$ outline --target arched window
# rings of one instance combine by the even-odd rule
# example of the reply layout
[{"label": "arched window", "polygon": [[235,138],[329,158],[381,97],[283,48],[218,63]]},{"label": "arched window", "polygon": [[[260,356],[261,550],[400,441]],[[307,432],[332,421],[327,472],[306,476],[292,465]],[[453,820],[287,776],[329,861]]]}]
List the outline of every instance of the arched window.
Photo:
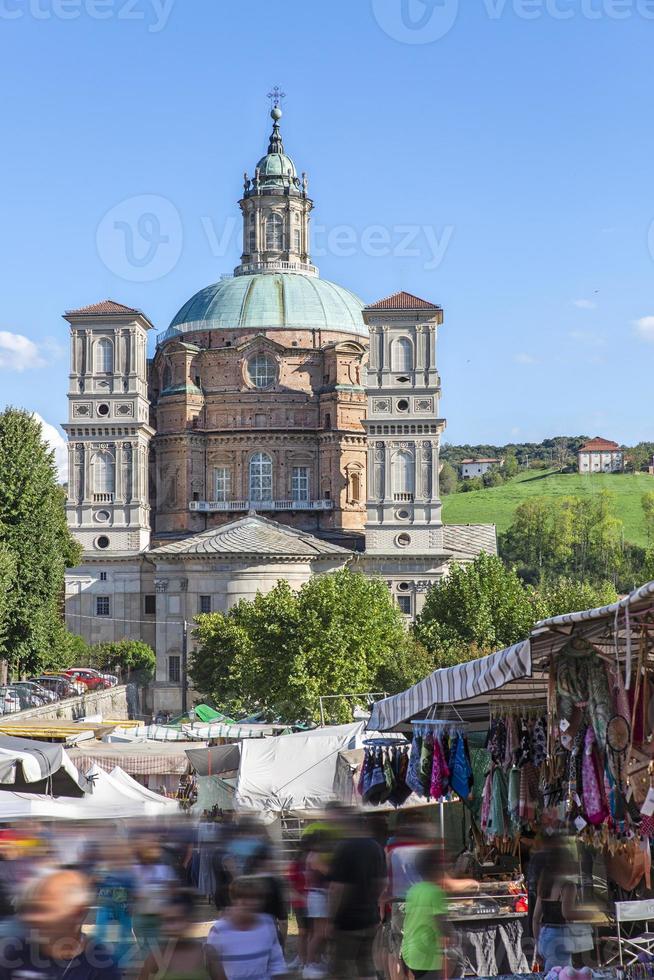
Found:
[{"label": "arched window", "polygon": [[301,250],[301,236],[300,229],[296,228],[294,232],[294,249],[298,254]]},{"label": "arched window", "polygon": [[93,458],[93,490],[96,495],[114,494],[115,490],[115,462],[112,456],[107,453],[98,453]]},{"label": "arched window", "polygon": [[113,345],[110,339],[102,338],[95,343],[95,372],[108,374],[113,373]]},{"label": "arched window", "polygon": [[413,370],[413,345],[410,339],[405,337],[400,337],[394,341],[392,348],[392,370],[400,372],[408,372]]},{"label": "arched window", "polygon": [[361,473],[357,470],[352,470],[349,475],[349,499],[350,503],[359,503],[361,499]]},{"label": "arched window", "polygon": [[266,453],[258,452],[251,457],[249,467],[249,499],[253,502],[272,501],[272,460]]},{"label": "arched window", "polygon": [[268,218],[266,222],[266,249],[274,251],[282,251],[284,247],[284,221],[282,215],[274,211]]},{"label": "arched window", "polygon": [[394,495],[400,495],[413,496],[415,489],[414,461],[412,455],[406,452],[397,452],[393,458],[392,463],[392,487]]}]

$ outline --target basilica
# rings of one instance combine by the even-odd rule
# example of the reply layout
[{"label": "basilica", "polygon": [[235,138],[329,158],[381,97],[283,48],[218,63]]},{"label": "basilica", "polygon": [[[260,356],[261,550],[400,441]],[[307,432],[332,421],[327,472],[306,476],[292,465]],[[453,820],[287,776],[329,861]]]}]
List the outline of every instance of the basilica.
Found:
[{"label": "basilica", "polygon": [[142,311],[108,300],[65,313],[72,343],[67,432],[69,447],[68,524],[84,549],[83,563],[66,575],[67,627],[92,643],[128,638],[143,639],[157,651],[153,709],[177,712],[185,699],[185,659],[197,614],[228,609],[235,602],[272,588],[281,577],[297,587],[312,576],[347,567],[383,578],[407,619],[419,613],[427,588],[445,574],[451,561],[469,561],[481,551],[497,551],[493,525],[443,526],[439,493],[439,445],[446,421],[438,416],[441,384],[437,366],[437,334],[444,317],[440,306],[402,291],[368,305],[347,289],[321,278],[310,257],[310,218],[313,207],[306,173],[299,174],[284,146],[280,129],[281,109],[274,105],[268,151],[244,180],[242,196],[243,254],[234,273],[195,293],[156,338],[155,356],[148,358],[150,320]]}]

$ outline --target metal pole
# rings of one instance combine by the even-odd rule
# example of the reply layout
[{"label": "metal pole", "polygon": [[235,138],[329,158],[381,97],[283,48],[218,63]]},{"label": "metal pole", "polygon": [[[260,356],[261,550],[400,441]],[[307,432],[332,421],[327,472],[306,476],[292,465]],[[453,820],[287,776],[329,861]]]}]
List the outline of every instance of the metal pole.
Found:
[{"label": "metal pole", "polygon": [[182,712],[185,716],[187,712],[187,671],[188,649],[188,623],[184,619],[183,624],[182,651],[182,675],[181,679],[182,683]]},{"label": "metal pole", "polygon": [[319,699],[320,706],[321,726],[321,727],[325,727],[324,713],[323,700],[322,695]]}]

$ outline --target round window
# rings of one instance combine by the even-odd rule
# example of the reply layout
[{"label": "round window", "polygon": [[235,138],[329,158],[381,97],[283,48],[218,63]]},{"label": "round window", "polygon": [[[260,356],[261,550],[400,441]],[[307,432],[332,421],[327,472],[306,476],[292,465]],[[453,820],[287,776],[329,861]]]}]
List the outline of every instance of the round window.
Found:
[{"label": "round window", "polygon": [[409,403],[407,399],[400,399],[397,403],[397,407],[398,411],[405,412],[409,411]]},{"label": "round window", "polygon": [[102,535],[97,539],[96,544],[98,548],[103,550],[108,548],[110,543],[109,539],[106,535]]},{"label": "round window", "polygon": [[95,520],[100,523],[105,523],[109,521],[111,516],[109,511],[105,510],[100,510],[95,513]]},{"label": "round window", "polygon": [[103,403],[98,406],[97,411],[100,416],[108,416],[110,409],[108,403]]},{"label": "round window", "polygon": [[403,509],[396,512],[396,519],[404,521],[409,519],[410,515],[408,511]]},{"label": "round window", "polygon": [[402,533],[397,536],[396,541],[397,545],[401,547],[406,547],[410,545],[411,541],[411,536],[406,533]]},{"label": "round window", "polygon": [[247,366],[247,373],[250,383],[255,387],[259,389],[269,388],[274,384],[276,377],[275,363],[271,357],[265,354],[258,354],[249,359]]},{"label": "round window", "polygon": [[402,582],[397,585],[398,591],[406,592],[409,591],[411,587],[410,583],[404,582]]}]

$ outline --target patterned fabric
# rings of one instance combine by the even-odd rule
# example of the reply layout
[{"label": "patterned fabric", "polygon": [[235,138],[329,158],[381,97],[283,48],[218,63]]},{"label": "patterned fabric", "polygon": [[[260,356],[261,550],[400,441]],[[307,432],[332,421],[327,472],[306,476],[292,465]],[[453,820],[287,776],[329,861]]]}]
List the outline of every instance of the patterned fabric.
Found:
[{"label": "patterned fabric", "polygon": [[529,724],[526,718],[520,718],[518,725],[518,746],[515,757],[515,764],[520,768],[529,761],[531,753],[531,741],[529,728]]},{"label": "patterned fabric", "polygon": [[433,761],[434,739],[433,733],[428,732],[423,739],[420,757],[420,773],[419,777],[423,790],[423,795],[429,796],[431,781],[431,776]]},{"label": "patterned fabric", "polygon": [[463,736],[459,735],[456,741],[453,753],[453,762],[450,781],[452,788],[459,796],[463,800],[467,800],[471,789],[471,784],[472,772]]},{"label": "patterned fabric", "polygon": [[519,814],[520,819],[522,823],[530,824],[535,820],[538,797],[538,786],[539,784],[538,773],[534,766],[528,761],[520,771],[520,791]]},{"label": "patterned fabric", "polygon": [[515,831],[520,827],[520,816],[519,812],[520,806],[520,794],[521,772],[522,771],[515,767],[510,770],[508,777],[508,812],[512,830]]},{"label": "patterned fabric", "polygon": [[606,740],[606,730],[612,711],[612,700],[605,667],[603,663],[589,644],[577,639],[566,646],[558,657],[557,672],[558,717],[571,722],[575,706],[587,706],[588,716],[593,727],[598,745],[603,746]]},{"label": "patterned fabric", "polygon": [[500,767],[496,767],[493,772],[492,785],[492,794],[490,804],[490,810],[487,828],[488,835],[504,837],[507,831],[505,816],[507,810],[508,796],[506,777]]},{"label": "patterned fabric", "polygon": [[487,830],[490,817],[491,802],[492,796],[492,791],[493,775],[491,771],[487,774],[482,796],[481,813],[481,818],[480,822],[483,830]]},{"label": "patterned fabric", "polygon": [[609,814],[608,808],[603,791],[603,781],[600,777],[600,772],[595,745],[595,735],[593,727],[589,726],[586,732],[584,744],[582,767],[583,793],[584,810],[589,823],[595,826],[602,824]]},{"label": "patterned fabric", "polygon": [[367,727],[371,731],[389,731],[400,723],[413,718],[433,705],[444,705],[456,703],[497,689],[516,679],[531,676],[531,641],[526,640],[494,654],[451,667],[438,669],[422,681],[403,692],[375,703]]},{"label": "patterned fabric", "polygon": [[444,753],[438,738],[434,738],[433,753],[433,760],[430,785],[430,796],[436,800],[440,800],[447,791],[450,772]]},{"label": "patterned fabric", "polygon": [[531,761],[537,769],[545,762],[547,755],[547,722],[545,717],[541,717],[535,722],[532,733],[531,740]]},{"label": "patterned fabric", "polygon": [[418,730],[414,730],[413,740],[410,752],[410,757],[406,779],[407,784],[411,790],[420,796],[424,796],[425,792],[420,777],[420,763],[422,748],[422,735]]}]

